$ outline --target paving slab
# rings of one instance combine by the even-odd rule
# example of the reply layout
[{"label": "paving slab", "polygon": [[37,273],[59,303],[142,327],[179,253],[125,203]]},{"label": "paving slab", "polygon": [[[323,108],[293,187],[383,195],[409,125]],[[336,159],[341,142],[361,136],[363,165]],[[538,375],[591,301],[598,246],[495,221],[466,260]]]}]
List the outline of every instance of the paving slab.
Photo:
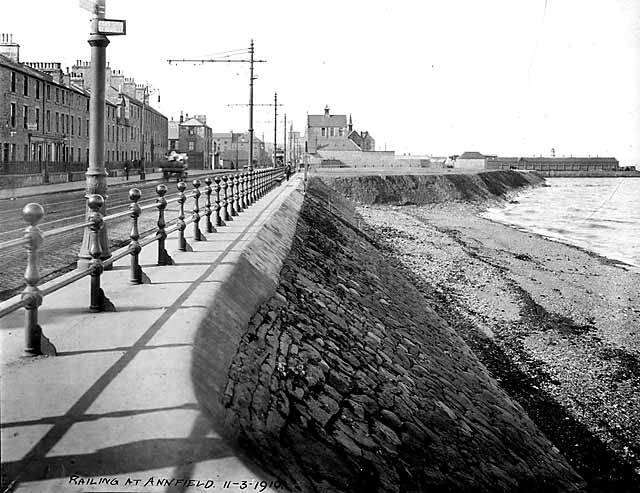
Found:
[{"label": "paving slab", "polygon": [[192,378],[192,356],[196,333],[204,317],[211,316],[210,308],[222,291],[242,253],[289,195],[297,192],[302,177],[298,174],[263,197],[215,233],[206,233],[206,241],[194,242],[192,224],[187,227],[187,238],[194,252],[176,252],[177,236],[174,232],[166,241],[175,266],[155,266],[157,246],[153,243],[141,251],[140,263],[151,284],[133,285],[129,282],[129,258],[118,261],[102,277],[102,287],[118,311],[103,313],[88,312],[90,278],[85,278],[47,296],[39,311],[39,323],[59,354],[55,357],[23,358],[23,315],[22,310],[0,319],[1,412],[2,491],[29,492],[201,492],[215,489],[284,492],[276,479],[234,452],[213,429],[196,398]]}]

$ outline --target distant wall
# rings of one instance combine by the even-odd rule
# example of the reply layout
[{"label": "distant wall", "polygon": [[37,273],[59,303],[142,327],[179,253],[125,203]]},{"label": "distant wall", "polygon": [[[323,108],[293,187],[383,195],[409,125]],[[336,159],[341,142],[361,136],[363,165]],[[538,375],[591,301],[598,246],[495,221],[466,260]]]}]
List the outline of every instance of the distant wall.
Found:
[{"label": "distant wall", "polygon": [[486,165],[486,159],[463,159],[459,158],[454,161],[454,168],[477,169],[485,169]]},{"label": "distant wall", "polygon": [[342,162],[347,166],[352,167],[380,167],[395,166],[395,151],[351,151],[329,150],[322,150],[317,152],[320,159],[325,159],[338,160]]}]

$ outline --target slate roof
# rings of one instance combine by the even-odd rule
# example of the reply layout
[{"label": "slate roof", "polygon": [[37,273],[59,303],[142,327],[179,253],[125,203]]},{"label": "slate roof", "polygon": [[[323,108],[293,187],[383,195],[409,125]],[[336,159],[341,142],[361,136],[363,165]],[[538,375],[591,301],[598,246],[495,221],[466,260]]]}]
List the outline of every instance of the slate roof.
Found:
[{"label": "slate roof", "polygon": [[470,152],[468,151],[459,156],[458,159],[483,159],[486,157],[485,156],[478,152]]},{"label": "slate roof", "polygon": [[347,127],[347,119],[346,115],[308,115],[307,120],[308,120],[307,127]]}]

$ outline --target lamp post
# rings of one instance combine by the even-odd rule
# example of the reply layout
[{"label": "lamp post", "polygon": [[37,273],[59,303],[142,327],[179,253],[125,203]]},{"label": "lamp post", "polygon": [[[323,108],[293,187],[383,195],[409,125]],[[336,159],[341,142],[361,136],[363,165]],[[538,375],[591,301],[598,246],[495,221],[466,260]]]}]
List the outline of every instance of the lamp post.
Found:
[{"label": "lamp post", "polygon": [[[97,211],[86,208],[86,215],[87,219],[96,212],[106,216],[107,176],[104,159],[105,153],[104,145],[106,66],[106,48],[109,44],[109,40],[106,35],[126,35],[126,22],[122,20],[115,20],[105,19],[105,0],[97,0],[93,2],[81,2],[81,7],[91,9],[94,14],[90,36],[88,42],[91,47],[91,68],[92,76],[90,100],[89,141],[89,161],[86,173],[86,196],[98,194],[104,199]],[[92,232],[85,228],[82,245],[79,254],[78,267],[86,267],[94,259],[89,252],[89,246]],[[106,225],[103,226],[97,234],[102,260],[111,257]]]},{"label": "lamp post", "polygon": [[144,147],[145,136],[144,131],[144,122],[146,111],[146,98],[147,98],[149,89],[147,84],[145,84],[143,89],[142,104],[142,111],[140,119],[140,180],[146,180],[145,162]]}]

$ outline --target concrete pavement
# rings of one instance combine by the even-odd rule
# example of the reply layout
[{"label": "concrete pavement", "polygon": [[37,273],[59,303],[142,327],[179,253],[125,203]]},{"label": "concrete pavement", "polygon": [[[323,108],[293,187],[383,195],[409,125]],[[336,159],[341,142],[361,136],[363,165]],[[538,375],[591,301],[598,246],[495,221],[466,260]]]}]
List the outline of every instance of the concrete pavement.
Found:
[{"label": "concrete pavement", "polygon": [[[176,252],[176,234],[167,239],[167,248],[177,265],[161,267],[155,265],[157,247],[154,242],[141,251],[140,262],[151,283],[137,286],[129,283],[129,258],[122,259],[103,275],[102,288],[118,310],[114,313],[89,313],[89,277],[82,279],[46,297],[39,312],[39,324],[58,352],[58,357],[20,358],[23,345],[23,315],[21,310],[0,320],[0,338],[2,373],[1,429],[2,433],[2,491],[31,492],[198,492],[216,489],[282,492],[283,488],[273,478],[233,452],[212,427],[204,412],[194,389],[191,360],[196,333],[205,322],[218,298],[230,295],[224,291],[240,260],[260,231],[289,197],[300,193],[300,173],[259,200],[215,233],[205,233],[207,241],[194,242],[192,225],[187,225],[188,239],[194,252]],[[175,205],[167,218],[175,216]]]}]

